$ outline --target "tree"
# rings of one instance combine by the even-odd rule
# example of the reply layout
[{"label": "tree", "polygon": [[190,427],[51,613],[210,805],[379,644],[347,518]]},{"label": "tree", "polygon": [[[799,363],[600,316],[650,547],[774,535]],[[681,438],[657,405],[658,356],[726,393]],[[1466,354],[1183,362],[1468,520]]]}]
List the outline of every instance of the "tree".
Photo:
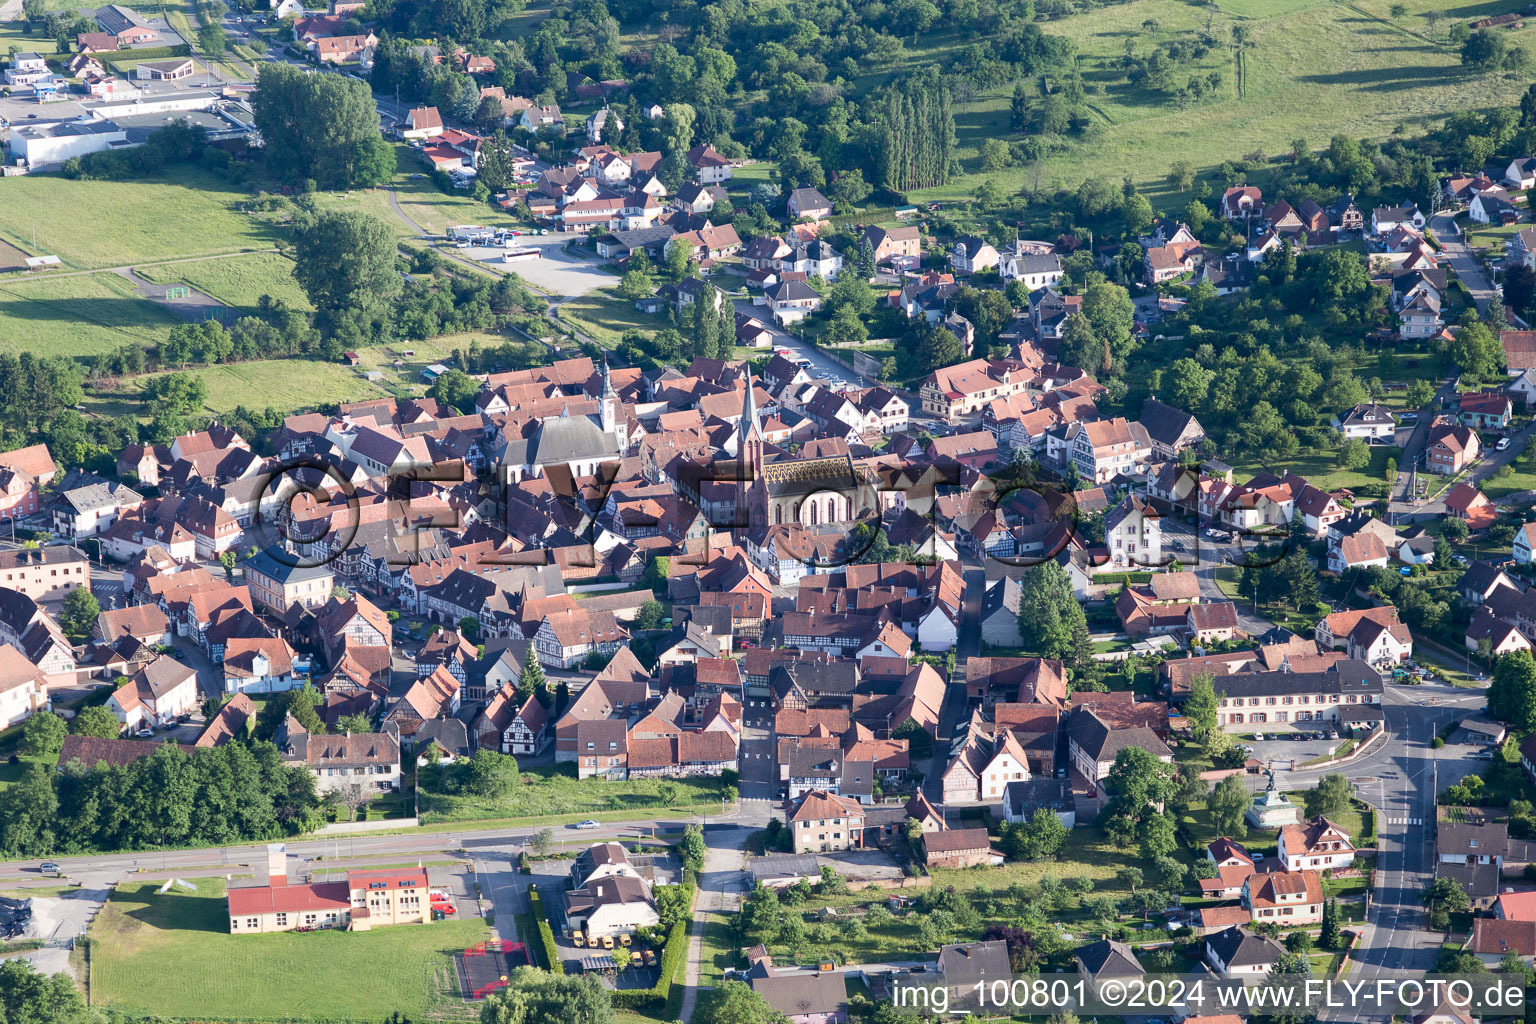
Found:
[{"label": "tree", "polygon": [[88,587],[82,586],[71,591],[66,595],[58,620],[60,627],[73,639],[82,639],[90,633],[101,611],[99,603]]},{"label": "tree", "polygon": [[1241,775],[1233,774],[1225,777],[1213,788],[1208,799],[1208,807],[1211,813],[1214,827],[1222,834],[1240,839],[1246,835],[1247,829],[1244,816],[1252,801]]},{"label": "tree", "polygon": [[553,833],[551,829],[545,827],[529,838],[529,846],[535,855],[542,858],[548,855],[553,846]]},{"label": "tree", "polygon": [[703,869],[707,848],[701,827],[689,824],[685,829],[682,837],[676,847],[679,857],[685,869],[697,872]]},{"label": "tree", "polygon": [[1463,66],[1473,71],[1485,73],[1502,69],[1508,53],[1508,45],[1503,34],[1490,29],[1485,28],[1474,31],[1461,46],[1460,57]]},{"label": "tree", "polygon": [[39,757],[55,753],[59,750],[68,731],[65,721],[57,715],[46,711],[38,711],[29,718],[23,726],[21,748],[28,756]]},{"label": "tree", "polygon": [[482,748],[458,767],[464,789],[475,795],[491,799],[501,798],[511,794],[519,783],[520,779],[517,762],[514,757],[486,748]]},{"label": "tree", "polygon": [[1195,740],[1203,742],[1214,732],[1219,730],[1219,719],[1218,708],[1221,699],[1214,686],[1214,675],[1209,672],[1200,672],[1190,680],[1189,694],[1184,704],[1184,714]]},{"label": "tree", "polygon": [[787,1018],[769,1004],[765,998],[740,981],[727,980],[705,992],[699,1002],[697,1012],[701,1019],[720,1024],[786,1024]]},{"label": "tree", "polygon": [[1084,611],[1073,595],[1070,582],[1061,566],[1052,560],[1030,567],[1021,580],[1019,626],[1026,648],[1045,657],[1062,658],[1077,666],[1085,665],[1091,657],[1092,647]]},{"label": "tree", "polygon": [[1313,789],[1303,794],[1308,816],[1337,817],[1349,808],[1351,796],[1351,784],[1344,774],[1330,774],[1322,778]]},{"label": "tree", "polygon": [[1196,177],[1196,172],[1192,163],[1187,160],[1180,160],[1174,162],[1171,166],[1169,174],[1170,183],[1178,190],[1183,191],[1190,189],[1193,185]]},{"label": "tree", "polygon": [[1018,831],[1021,842],[1021,854],[1024,859],[1037,860],[1056,856],[1071,834],[1055,813],[1045,808],[1037,808],[1028,820],[1020,825]]},{"label": "tree", "polygon": [[1358,438],[1353,438],[1346,441],[1341,448],[1339,454],[1339,462],[1347,469],[1359,471],[1369,465],[1371,458],[1370,448],[1365,440]]},{"label": "tree", "polygon": [[1439,876],[1433,880],[1420,898],[1428,914],[1430,927],[1439,931],[1448,928],[1450,915],[1466,913],[1471,909],[1470,899],[1459,881],[1447,876]]},{"label": "tree", "polygon": [[394,150],[380,137],[378,112],[367,84],[347,76],[314,74],[285,62],[263,62],[258,69],[257,86],[251,100],[255,123],[264,140],[267,171],[290,182],[305,179],[348,186],[370,186],[388,179],[395,171]]},{"label": "tree", "polygon": [[450,368],[437,377],[427,391],[427,395],[462,412],[468,412],[473,408],[475,399],[480,389],[480,382],[459,369]]},{"label": "tree", "polygon": [[1106,810],[1119,810],[1141,819],[1150,808],[1162,805],[1170,796],[1173,786],[1173,770],[1171,766],[1160,761],[1151,753],[1139,747],[1128,747],[1119,751],[1105,781],[1106,787],[1112,798]]},{"label": "tree", "polygon": [[75,735],[109,739],[116,738],[122,733],[123,725],[114,714],[104,706],[94,705],[81,708],[69,725],[69,732]]},{"label": "tree", "polygon": [[63,973],[50,976],[39,973],[26,960],[11,959],[0,963],[0,1019],[12,1024],[83,1024],[93,1018],[70,977]]},{"label": "tree", "polygon": [[336,729],[337,733],[373,733],[373,723],[367,715],[362,713],[354,713],[337,717]]},{"label": "tree", "polygon": [[1517,651],[1500,657],[1495,665],[1487,700],[1489,713],[1518,731],[1528,731],[1536,727],[1536,660],[1529,651]]},{"label": "tree", "polygon": [[568,975],[550,973],[531,967],[520,967],[513,972],[505,990],[487,997],[480,1012],[480,1024],[614,1024],[611,995],[594,974]]},{"label": "tree", "polygon": [[872,186],[866,182],[862,170],[856,168],[840,173],[827,189],[827,197],[840,208],[849,209],[864,201],[872,192]]},{"label": "tree", "polygon": [[1336,898],[1330,897],[1324,903],[1319,939],[1319,945],[1326,950],[1336,950],[1339,946],[1341,941],[1340,928],[1340,913]]},{"label": "tree", "polygon": [[659,624],[664,613],[664,607],[659,601],[649,600],[642,604],[636,615],[633,625],[638,629],[646,630],[656,628]]},{"label": "tree", "polygon": [[673,241],[666,246],[663,264],[663,272],[670,282],[677,283],[687,276],[694,253],[694,247],[691,243],[680,241]]},{"label": "tree", "polygon": [[[393,230],[380,219],[364,213],[328,211],[307,219],[300,225],[295,237],[293,274],[317,308],[330,311],[355,310],[366,313],[376,309],[401,292],[403,285],[396,263],[397,242]],[[318,74],[315,78],[339,78]],[[273,64],[263,65],[263,73]]]}]

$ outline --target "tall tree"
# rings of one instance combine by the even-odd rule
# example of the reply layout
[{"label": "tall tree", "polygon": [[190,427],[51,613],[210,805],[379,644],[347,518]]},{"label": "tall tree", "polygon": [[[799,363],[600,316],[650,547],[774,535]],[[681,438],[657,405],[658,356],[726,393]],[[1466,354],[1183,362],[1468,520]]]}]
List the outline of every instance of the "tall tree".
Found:
[{"label": "tall tree", "polygon": [[268,171],[285,180],[312,179],[318,182],[355,186],[373,185],[388,179],[395,171],[394,150],[380,137],[378,113],[367,84],[342,75],[313,74],[283,62],[264,62],[258,70],[257,87],[251,99],[255,123],[261,132]]},{"label": "tall tree", "polygon": [[403,283],[396,262],[397,243],[394,233],[381,219],[364,213],[328,211],[306,219],[299,227],[295,241],[295,262],[293,274],[317,308],[334,311],[352,310],[371,312],[402,291]]}]

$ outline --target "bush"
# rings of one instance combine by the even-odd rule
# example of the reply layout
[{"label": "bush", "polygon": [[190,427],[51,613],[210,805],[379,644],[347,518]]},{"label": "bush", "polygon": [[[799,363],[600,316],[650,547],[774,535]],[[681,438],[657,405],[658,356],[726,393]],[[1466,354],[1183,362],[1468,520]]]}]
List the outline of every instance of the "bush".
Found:
[{"label": "bush", "polygon": [[1437,735],[1431,742],[1432,748],[1437,749],[1443,748],[1445,745],[1445,740]]}]

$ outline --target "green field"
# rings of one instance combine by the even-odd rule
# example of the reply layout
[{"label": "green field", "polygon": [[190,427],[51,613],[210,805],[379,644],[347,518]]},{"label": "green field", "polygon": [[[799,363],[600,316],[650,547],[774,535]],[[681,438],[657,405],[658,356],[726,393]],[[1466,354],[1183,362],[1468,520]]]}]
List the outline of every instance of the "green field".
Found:
[{"label": "green field", "polygon": [[223,879],[194,879],[199,892],[155,895],[157,883],[125,884],[115,891],[90,930],[93,942],[91,988],[94,1003],[143,1013],[193,1019],[284,1020],[310,1018],[377,1021],[396,1010],[420,1020],[431,1011],[459,1004],[450,954],[489,938],[489,929],[479,917],[424,925],[387,927],[364,933],[336,931],[240,936],[229,935]]},{"label": "green field", "polygon": [[636,309],[632,300],[625,299],[616,294],[612,288],[601,288],[585,295],[573,298],[559,306],[559,318],[587,334],[604,347],[611,348],[618,344],[625,330],[636,329],[651,334],[670,326],[664,315],[643,313]]},{"label": "green field", "polygon": [[[124,343],[155,344],[163,339],[171,326],[184,321],[161,306],[136,294],[130,281],[111,273],[50,277],[12,274],[0,279],[0,352],[30,351],[77,356],[109,352]],[[7,216],[4,203],[0,201],[0,221]],[[26,178],[10,178],[2,182],[22,181]],[[7,185],[0,184],[1,197]]]},{"label": "green field", "polygon": [[711,778],[667,780],[643,779],[616,781],[576,778],[551,769],[524,769],[523,782],[511,795],[503,799],[483,798],[467,794],[451,795],[430,790],[432,783],[424,780],[419,789],[420,820],[425,824],[449,821],[489,820],[527,817],[577,820],[590,816],[621,815],[654,809],[685,810],[691,813],[719,813],[721,806],[719,781]]},{"label": "green field", "polygon": [[142,181],[75,181],[53,175],[0,177],[0,237],[33,254],[57,254],[67,263],[80,268],[115,267],[180,257],[270,248],[279,240],[279,231],[266,220],[237,211],[236,204],[249,197],[221,179],[195,168],[183,167]]},{"label": "green field", "polygon": [[249,255],[192,262],[135,267],[140,276],[155,283],[168,284],[185,283],[231,306],[254,309],[263,293],[282,300],[291,308],[308,311],[313,308],[303,290],[292,276],[293,262],[288,257],[274,253],[254,253]]},{"label": "green field", "polygon": [[[227,412],[240,405],[256,409],[270,407],[286,412],[332,403],[386,397],[390,392],[361,378],[357,370],[341,364],[307,359],[277,359],[239,363],[189,367],[186,372],[205,381],[208,387],[207,410],[214,412]],[[94,387],[89,391],[86,404],[91,412],[109,416],[142,413],[139,398],[143,385],[155,375],[145,375],[134,378],[117,391]]]},{"label": "green field", "polygon": [[[1304,137],[1320,148],[1336,132],[1359,138],[1385,138],[1399,128],[1415,133],[1457,112],[1512,105],[1528,83],[1522,78],[1470,75],[1461,70],[1457,53],[1444,40],[1453,21],[1520,9],[1521,3],[1505,0],[1448,11],[1433,41],[1422,12],[1435,4],[1422,0],[1408,4],[1409,14],[1393,22],[1389,0],[1336,3],[1323,0],[1218,0],[1216,9],[1177,0],[1141,0],[1099,8],[1043,24],[1046,33],[1069,37],[1077,42],[1096,133],[1043,161],[1039,184],[1072,188],[1087,176],[1132,177],[1156,200],[1169,197],[1166,176],[1172,162],[1183,159],[1205,169],[1259,150],[1272,155],[1287,150],[1292,139]],[[1218,70],[1224,78],[1220,96],[1181,109],[1167,97],[1128,86],[1117,64],[1129,40],[1142,55],[1158,43],[1204,30],[1209,15],[1211,34],[1225,41],[1233,24],[1243,23],[1254,45],[1246,51],[1243,93],[1237,97],[1235,66],[1230,46],[1216,46],[1199,62],[1179,67],[1176,79]],[[945,186],[920,194],[927,198],[968,196],[985,177],[1008,191],[1023,189],[1035,175],[1032,169],[1016,167],[980,174],[976,162],[982,140],[1021,138],[1008,124],[1012,80],[956,109],[960,155],[968,173]],[[908,53],[896,71],[923,61],[956,57],[971,41],[955,33],[934,32]],[[1536,19],[1508,36],[1510,42],[1532,48],[1536,38]],[[892,75],[887,70],[860,77],[859,86],[867,89]],[[1156,32],[1141,27],[1148,19],[1157,23]]]},{"label": "green field", "polygon": [[1261,471],[1267,471],[1283,477],[1288,471],[1304,477],[1312,484],[1324,490],[1351,488],[1370,483],[1386,483],[1385,469],[1388,458],[1401,459],[1401,450],[1394,447],[1373,445],[1370,449],[1371,463],[1362,470],[1349,470],[1340,465],[1338,452],[1316,452],[1264,465],[1233,462],[1236,478],[1241,483]]}]

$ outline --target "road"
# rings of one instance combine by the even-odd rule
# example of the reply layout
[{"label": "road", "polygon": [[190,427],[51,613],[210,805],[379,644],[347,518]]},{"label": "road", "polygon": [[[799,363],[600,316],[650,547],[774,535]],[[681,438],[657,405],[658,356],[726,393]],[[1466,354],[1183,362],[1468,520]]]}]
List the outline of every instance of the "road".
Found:
[{"label": "road", "polygon": [[[1349,977],[1352,981],[1399,977],[1432,969],[1438,956],[1442,933],[1428,931],[1420,896],[1433,877],[1435,808],[1438,790],[1487,764],[1457,755],[1450,746],[1437,752],[1430,744],[1439,727],[1484,705],[1484,692],[1432,686],[1403,688],[1389,686],[1384,698],[1385,723],[1391,735],[1358,760],[1332,769],[1277,773],[1277,787],[1287,790],[1310,789],[1325,773],[1342,772],[1349,777],[1357,795],[1377,810],[1378,853],[1375,885]],[[1320,1019],[1347,1021],[1386,1020],[1388,1015],[1337,1010],[1324,1013]]]},{"label": "road", "polygon": [[860,388],[866,388],[876,386],[880,382],[858,374],[843,365],[832,360],[814,346],[786,331],[773,320],[766,306],[754,305],[750,299],[736,299],[733,303],[736,312],[756,318],[765,324],[772,335],[772,344],[775,349],[782,348],[789,349],[791,361],[805,360],[810,362],[809,372],[814,376],[821,373],[829,374],[833,379],[840,378]]},{"label": "road", "polygon": [[1430,225],[1452,270],[1474,298],[1480,312],[1485,312],[1489,304],[1498,295],[1483,267],[1466,243],[1464,234],[1451,215],[1441,214],[1432,218]]}]

